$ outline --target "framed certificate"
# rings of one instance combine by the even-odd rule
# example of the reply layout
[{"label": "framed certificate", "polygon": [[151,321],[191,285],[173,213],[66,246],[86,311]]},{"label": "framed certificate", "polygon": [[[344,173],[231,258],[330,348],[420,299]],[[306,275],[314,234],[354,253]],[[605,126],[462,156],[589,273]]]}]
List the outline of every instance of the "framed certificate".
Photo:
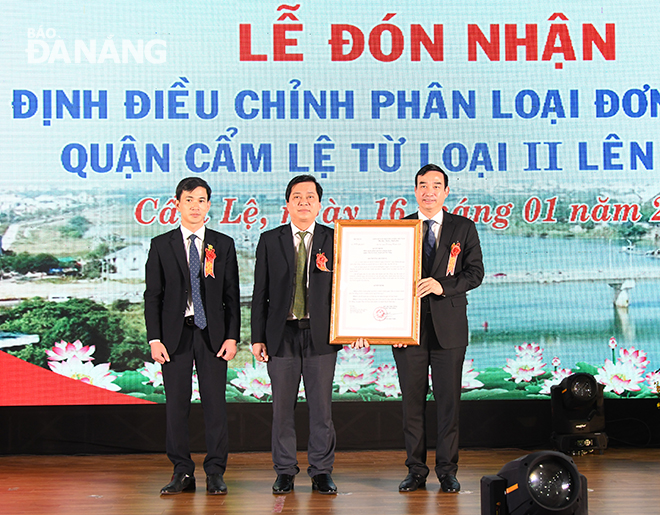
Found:
[{"label": "framed certificate", "polygon": [[416,295],[416,285],[421,276],[422,220],[336,220],[335,225],[334,248],[334,267],[330,344],[349,344],[360,338],[365,338],[372,344],[396,344],[419,345],[419,316],[420,300]]}]

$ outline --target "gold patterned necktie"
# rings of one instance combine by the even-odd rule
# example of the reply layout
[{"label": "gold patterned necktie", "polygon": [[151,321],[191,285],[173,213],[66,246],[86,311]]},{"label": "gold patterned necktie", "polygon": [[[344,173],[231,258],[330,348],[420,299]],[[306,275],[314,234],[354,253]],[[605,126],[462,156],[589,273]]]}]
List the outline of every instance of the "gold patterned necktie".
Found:
[{"label": "gold patterned necktie", "polygon": [[307,252],[304,239],[308,232],[306,231],[301,231],[296,234],[299,236],[300,240],[297,251],[296,264],[296,278],[294,298],[293,309],[293,313],[297,319],[303,319],[307,312],[306,307],[306,298],[307,294],[306,289],[306,276]]}]

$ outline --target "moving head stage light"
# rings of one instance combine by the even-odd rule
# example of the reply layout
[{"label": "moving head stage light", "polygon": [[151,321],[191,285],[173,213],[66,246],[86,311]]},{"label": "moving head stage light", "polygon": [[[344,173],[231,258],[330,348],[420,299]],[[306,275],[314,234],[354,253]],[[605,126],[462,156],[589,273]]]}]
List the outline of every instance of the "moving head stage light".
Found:
[{"label": "moving head stage light", "polygon": [[603,388],[590,373],[577,373],[566,378],[558,385],[551,387],[552,427],[552,439],[557,449],[562,452],[583,453],[598,449],[602,452],[607,446],[607,436],[604,431],[605,427]]},{"label": "moving head stage light", "polygon": [[496,475],[484,476],[481,480],[481,515],[584,515],[588,514],[587,489],[587,478],[579,473],[575,464],[571,458],[562,453],[554,451],[542,451],[527,455],[507,463]]}]

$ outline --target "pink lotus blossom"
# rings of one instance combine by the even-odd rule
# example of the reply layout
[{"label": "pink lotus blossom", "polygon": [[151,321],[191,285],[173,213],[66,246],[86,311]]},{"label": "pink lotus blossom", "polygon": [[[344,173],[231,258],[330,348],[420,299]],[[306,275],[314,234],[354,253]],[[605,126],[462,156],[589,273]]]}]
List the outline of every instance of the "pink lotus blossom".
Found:
[{"label": "pink lotus blossom", "polygon": [[560,361],[559,357],[555,357],[552,359],[552,363],[553,367],[558,367],[561,365],[561,361]]},{"label": "pink lotus blossom", "polygon": [[349,391],[356,392],[361,388],[369,384],[373,384],[376,380],[376,370],[373,366],[373,359],[360,359],[350,358],[352,359],[339,360],[336,365],[334,382],[339,388],[339,395]]},{"label": "pink lotus blossom", "polygon": [[644,381],[643,374],[643,369],[637,367],[630,361],[625,361],[617,360],[616,364],[607,358],[603,367],[598,369],[598,373],[595,377],[597,381],[605,386],[604,392],[612,391],[617,394],[620,395],[626,391],[637,391],[641,390],[640,383]]},{"label": "pink lotus blossom", "polygon": [[254,367],[251,363],[246,363],[245,368],[237,372],[237,378],[229,382],[239,388],[244,390],[243,395],[248,396],[253,396],[259,400],[265,395],[272,395],[272,388],[269,376],[267,370],[267,364],[258,361]]},{"label": "pink lotus blossom", "polygon": [[161,367],[160,363],[154,362],[144,362],[144,368],[139,372],[143,375],[149,380],[142,382],[142,384],[146,384],[151,383],[154,388],[163,385],[162,367]]},{"label": "pink lotus blossom", "polygon": [[375,349],[368,347],[354,349],[349,346],[345,346],[338,353],[337,362],[335,370],[334,382],[339,388],[339,395],[349,391],[356,392],[361,388],[376,381],[376,369],[373,365],[375,356]]},{"label": "pink lotus blossom", "polygon": [[645,378],[650,389],[654,392],[660,394],[660,370],[654,372],[648,373]]},{"label": "pink lotus blossom", "polygon": [[191,402],[200,401],[201,401],[201,397],[199,387],[199,382],[198,375],[196,369],[195,369],[193,373],[192,379],[192,383]]},{"label": "pink lotus blossom", "polygon": [[531,344],[525,343],[520,346],[515,346],[516,353],[516,357],[523,358],[527,356],[533,359],[537,359],[541,360],[542,358],[543,349],[538,345],[532,342]]},{"label": "pink lotus blossom", "polygon": [[349,346],[345,346],[337,353],[337,358],[338,362],[355,361],[367,362],[369,365],[373,365],[375,357],[375,349],[371,347],[366,347],[353,349]]},{"label": "pink lotus blossom", "polygon": [[52,371],[61,375],[74,379],[79,380],[85,383],[112,391],[119,391],[121,388],[113,382],[117,377],[109,370],[110,364],[106,363],[95,365],[88,361],[83,362],[78,356],[73,356],[63,361],[49,361],[48,364]]},{"label": "pink lotus blossom", "polygon": [[628,361],[637,367],[645,369],[649,362],[646,354],[643,350],[637,350],[634,346],[627,349],[619,349],[620,357],[621,361],[625,362]]},{"label": "pink lotus blossom", "polygon": [[463,364],[462,373],[462,389],[470,389],[479,388],[483,386],[482,382],[476,379],[479,374],[480,373],[473,370],[473,359],[464,360]]},{"label": "pink lotus blossom", "polygon": [[564,379],[572,374],[572,369],[558,369],[553,371],[553,375],[551,379],[546,379],[542,388],[540,392],[542,394],[550,395],[552,386],[560,384]]},{"label": "pink lotus blossom", "polygon": [[62,340],[54,345],[51,350],[45,350],[49,360],[58,361],[63,361],[76,356],[81,361],[90,361],[94,359],[92,355],[95,351],[95,345],[83,346],[80,340],[77,340],[72,343],[68,343]]},{"label": "pink lotus blossom", "polygon": [[507,358],[507,365],[502,369],[507,373],[511,374],[511,378],[517,383],[524,382],[530,382],[533,378],[544,374],[545,370],[542,370],[545,365],[540,358],[535,358],[529,355],[520,355],[515,360]]},{"label": "pink lotus blossom", "polygon": [[375,389],[380,392],[385,394],[386,397],[399,397],[401,393],[397,370],[395,366],[387,364],[377,368],[377,376]]},{"label": "pink lotus blossom", "polygon": [[608,345],[610,349],[614,350],[617,346],[617,342],[615,338],[613,337],[612,336],[609,340]]}]

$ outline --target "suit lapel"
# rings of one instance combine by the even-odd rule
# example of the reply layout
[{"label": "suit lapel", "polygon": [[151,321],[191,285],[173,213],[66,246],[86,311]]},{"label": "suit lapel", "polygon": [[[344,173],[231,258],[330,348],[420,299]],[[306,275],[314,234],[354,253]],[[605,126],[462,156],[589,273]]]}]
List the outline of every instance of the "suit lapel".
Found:
[{"label": "suit lapel", "polygon": [[281,249],[288,268],[289,274],[295,274],[295,256],[293,238],[292,230],[290,224],[287,224],[281,227],[279,238]]},{"label": "suit lapel", "polygon": [[435,259],[431,271],[431,275],[435,275],[441,264],[448,261],[448,253],[455,228],[455,224],[452,215],[445,211],[443,215],[443,220],[440,237],[436,251]]},{"label": "suit lapel", "polygon": [[[327,232],[323,226],[316,224],[316,228],[313,236],[311,253],[310,268],[312,269],[316,267],[316,255],[322,252],[325,247],[327,238]],[[332,266],[331,262],[328,266]]]},{"label": "suit lapel", "polygon": [[172,248],[175,257],[180,267],[182,273],[189,284],[190,280],[190,274],[182,234],[180,229],[175,229],[171,234],[170,244]]},{"label": "suit lapel", "polygon": [[[422,262],[423,277],[429,277],[431,272],[429,269],[428,260],[424,251],[424,241],[427,236],[426,231],[426,225],[424,222],[422,225],[422,240],[421,244]],[[419,215],[417,211],[405,217],[407,219],[411,219],[420,220]],[[437,250],[435,255],[437,259],[438,254]],[[431,264],[431,268],[433,268],[433,264]]]},{"label": "suit lapel", "polygon": [[332,255],[331,251],[333,242],[328,246],[328,242],[330,231],[324,226],[317,223],[315,227],[312,243],[311,253],[309,265],[309,291],[308,295],[309,301],[308,310],[315,306],[319,306],[318,302],[327,291],[328,278],[332,278],[332,274],[325,271],[321,271],[317,266],[317,255],[324,252],[329,260],[327,264],[328,268],[332,268]]}]

